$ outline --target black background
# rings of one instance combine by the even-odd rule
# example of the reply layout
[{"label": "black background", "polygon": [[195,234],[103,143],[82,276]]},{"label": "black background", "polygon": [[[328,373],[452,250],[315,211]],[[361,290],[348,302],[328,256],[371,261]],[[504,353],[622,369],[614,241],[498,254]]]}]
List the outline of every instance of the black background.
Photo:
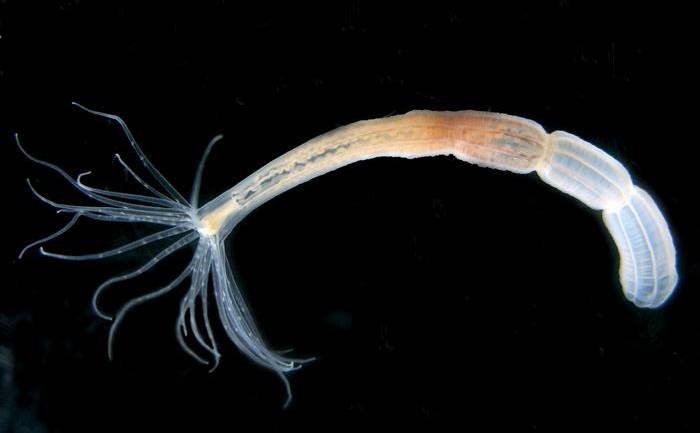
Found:
[{"label": "black background", "polygon": [[[692,13],[663,4],[569,2],[406,3],[342,2],[320,5],[220,2],[135,6],[117,2],[58,1],[51,4],[7,0],[0,5],[0,142],[5,175],[3,256],[7,271],[0,295],[2,383],[0,431],[43,432],[174,430],[203,431],[360,426],[449,425],[526,430],[623,427],[675,431],[697,429],[698,313],[696,76]],[[478,168],[444,156],[419,160],[379,159],[352,165],[309,182],[269,202],[245,219],[230,237],[231,259],[265,336],[272,346],[319,359],[290,376],[295,401],[283,411],[284,390],[278,378],[243,359],[218,325],[215,331],[224,354],[221,366],[211,374],[181,351],[172,333],[180,296],[175,294],[134,310],[117,334],[113,362],[106,357],[107,324],[92,313],[89,303],[93,288],[109,276],[136,267],[155,247],[104,263],[60,262],[30,252],[21,262],[15,258],[23,245],[60,227],[67,219],[33,198],[24,182],[28,176],[43,193],[59,201],[86,203],[57,176],[23,159],[10,135],[18,131],[27,150],[75,174],[93,169],[92,184],[120,189],[135,188],[111,157],[117,151],[137,166],[117,126],[71,107],[71,101],[123,116],[155,165],[182,191],[187,193],[201,151],[211,136],[225,134],[206,168],[203,192],[206,202],[268,161],[308,139],[346,123],[423,108],[437,110],[479,109],[515,114],[538,121],[548,130],[564,129],[592,141],[623,162],[638,183],[656,197],[671,224],[679,254],[680,286],[662,310],[639,310],[623,298],[617,276],[618,256],[598,213],[542,183],[535,175],[522,176]],[[46,249],[77,254],[97,251],[144,234],[148,227],[83,223]],[[103,298],[108,312],[178,272],[188,258],[183,253],[136,283],[116,287]]]}]

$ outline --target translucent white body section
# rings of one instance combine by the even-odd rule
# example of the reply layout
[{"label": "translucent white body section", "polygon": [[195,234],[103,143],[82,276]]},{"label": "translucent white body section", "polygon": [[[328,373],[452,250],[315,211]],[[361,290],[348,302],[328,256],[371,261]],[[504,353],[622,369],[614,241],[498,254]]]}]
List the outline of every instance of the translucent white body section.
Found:
[{"label": "translucent white body section", "polygon": [[671,234],[665,219],[649,194],[640,188],[636,187],[628,203],[615,211],[604,210],[603,214],[604,220],[620,252],[620,278],[625,296],[638,307],[655,308],[664,303],[673,291],[678,279],[675,267],[676,253]]},{"label": "translucent white body section", "polygon": [[555,131],[550,136],[550,149],[537,171],[541,179],[545,182],[575,197],[593,209],[615,209],[627,202],[633,191],[633,184],[629,174],[622,164],[600,149],[574,135],[560,131]]},{"label": "translucent white body section", "polygon": [[597,147],[569,133],[558,131],[551,133],[549,148],[537,171],[542,180],[562,191],[575,197],[593,209],[603,210],[604,220],[620,252],[620,280],[625,296],[638,307],[654,308],[663,304],[673,291],[678,280],[675,267],[676,257],[675,247],[666,221],[651,197],[644,191],[634,185],[628,172],[618,161]]}]

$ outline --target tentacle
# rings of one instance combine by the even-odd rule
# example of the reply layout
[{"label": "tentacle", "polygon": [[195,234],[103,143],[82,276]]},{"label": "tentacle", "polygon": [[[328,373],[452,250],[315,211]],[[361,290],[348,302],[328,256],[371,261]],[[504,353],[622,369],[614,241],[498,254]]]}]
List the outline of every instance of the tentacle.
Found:
[{"label": "tentacle", "polygon": [[89,191],[97,193],[104,196],[119,198],[125,200],[131,200],[163,207],[175,207],[185,212],[190,210],[176,202],[171,200],[164,196],[165,198],[152,197],[136,194],[113,191],[91,187],[82,182],[82,177],[90,173],[87,173],[83,173],[77,176],[76,181],[83,188]]},{"label": "tentacle", "polygon": [[144,237],[134,241],[110,250],[98,253],[79,255],[70,255],[48,252],[41,248],[41,253],[47,256],[60,259],[80,261],[85,260],[94,260],[101,259],[117,255],[149,244],[190,230],[190,228],[186,227],[177,226]]},{"label": "tentacle", "polygon": [[163,187],[173,199],[186,206],[189,205],[187,201],[155,167],[148,159],[138,145],[135,139],[128,128],[125,122],[118,116],[90,109],[87,108],[75,102],[72,103],[72,104],[92,114],[114,120],[119,124],[131,145],[139,157],[144,166]]},{"label": "tentacle", "polygon": [[244,323],[244,329],[247,329],[246,334],[253,337],[258,349],[265,349],[261,351],[269,360],[273,360],[278,367],[283,367],[279,370],[293,371],[301,367],[302,363],[315,360],[314,357],[304,359],[285,357],[276,351],[268,349],[262,340],[262,334],[256,324],[250,312],[242,292],[235,280],[233,271],[228,260],[225,245],[220,242],[219,247],[223,260],[222,264],[224,268],[226,281],[231,290],[232,298],[235,302],[236,307],[234,310],[239,312]]},{"label": "tentacle", "polygon": [[77,221],[82,214],[78,211],[65,226],[54,233],[50,235],[33,242],[24,247],[19,254],[18,259],[22,259],[25,252],[29,249],[35,246],[46,242],[56,238],[61,235],[68,231]]},{"label": "tentacle", "polygon": [[205,164],[211,150],[215,144],[223,138],[223,135],[219,134],[212,139],[208,144],[199,162],[195,177],[193,184],[191,195],[191,200],[190,200],[192,208],[196,209],[198,208],[199,194],[201,184],[201,180]]},{"label": "tentacle", "polygon": [[[147,211],[152,211],[162,213],[168,212],[174,215],[182,215],[187,214],[190,210],[177,208],[178,203],[171,201],[158,206],[145,205],[136,203],[132,203],[121,200],[117,200],[109,197],[109,191],[88,187],[79,180],[93,172],[89,171],[79,174],[75,181],[71,181],[82,193],[104,204],[110,205],[116,208],[122,208]],[[139,200],[149,199],[149,197],[144,196]]]},{"label": "tentacle", "polygon": [[[103,214],[92,212],[82,212],[83,216],[92,219],[100,221],[111,222],[141,223],[145,223],[172,226],[177,226],[182,225],[187,226],[191,229],[195,228],[195,225],[191,223],[191,221],[172,218],[143,216],[125,215]],[[63,209],[58,212],[62,211],[67,212],[75,212],[77,211]]]},{"label": "tentacle", "polygon": [[262,339],[261,334],[247,308],[243,296],[234,279],[232,271],[226,257],[226,251],[222,242],[212,250],[214,254],[212,263],[214,287],[220,319],[227,334],[241,352],[254,362],[276,372],[282,380],[287,391],[287,399],[285,403],[285,407],[291,402],[292,394],[285,374],[301,367],[301,363],[283,356],[276,352],[269,349]]},{"label": "tentacle", "polygon": [[37,198],[51,206],[59,209],[86,212],[96,212],[108,215],[121,216],[134,216],[162,217],[174,219],[181,222],[189,221],[189,218],[181,213],[164,210],[147,210],[127,208],[121,208],[98,206],[93,206],[71,205],[55,202],[40,194],[34,187],[28,178],[27,183],[34,194]]},{"label": "tentacle", "polygon": [[[191,293],[197,289],[200,282],[199,261],[196,267],[193,269],[190,288],[187,293],[182,299],[180,305],[180,312],[177,319],[175,328],[177,341],[184,351],[197,361],[207,366],[208,362],[195,352],[187,343],[184,337],[187,337],[187,329],[184,321],[184,317],[186,313],[187,305],[187,300]],[[200,240],[197,248],[198,254],[202,254],[203,250],[207,255],[208,252]]]},{"label": "tentacle", "polygon": [[188,209],[188,206],[173,200],[172,199],[156,189],[146,182],[129,166],[122,159],[117,152],[114,156],[115,158],[132,177],[146,189],[162,199],[167,201],[172,202],[184,209]]},{"label": "tentacle", "polygon": [[201,364],[208,365],[208,362],[194,351],[192,348],[190,348],[185,339],[186,335],[186,330],[185,325],[178,320],[176,324],[176,336],[178,343],[184,351]]},{"label": "tentacle", "polygon": [[[220,355],[209,319],[208,312],[208,283],[206,287],[201,296],[203,316],[204,323],[208,338],[215,354],[214,358],[214,362],[212,366],[209,371],[210,373],[214,371],[218,366],[221,355]],[[209,277],[207,274],[207,281]]]},{"label": "tentacle", "polygon": [[110,328],[108,340],[108,356],[110,360],[113,358],[113,344],[114,336],[126,313],[136,306],[167,293],[177,286],[191,274],[194,267],[200,258],[200,249],[198,248],[195,252],[191,261],[185,269],[172,281],[163,287],[155,291],[133,299],[125,304],[116,315],[113,323]]},{"label": "tentacle", "polygon": [[[27,152],[21,145],[18,134],[15,134],[15,140],[18,147],[23,154],[30,160],[38,164],[48,168],[56,172],[63,177],[73,186],[79,191],[85,195],[101,203],[117,207],[127,207],[130,209],[138,209],[148,211],[165,211],[164,207],[156,207],[137,204],[120,201],[108,198],[103,196],[96,190],[86,187],[77,180],[72,178],[68,173],[56,165],[35,157]],[[171,200],[166,203],[166,208],[172,208],[175,203]],[[91,173],[89,171],[79,175],[77,179]]]},{"label": "tentacle", "polygon": [[284,372],[278,371],[277,374],[278,376],[282,381],[285,387],[286,397],[286,399],[283,405],[283,409],[287,409],[291,403],[293,398],[291,387],[289,381]]},{"label": "tentacle", "polygon": [[137,277],[150,269],[163,259],[198,238],[198,234],[194,232],[179,239],[161,251],[139,268],[133,271],[109,279],[101,284],[96,290],[92,298],[92,305],[95,312],[101,317],[107,320],[113,320],[110,316],[103,313],[97,303],[99,298],[104,290],[114,284],[120,282]]},{"label": "tentacle", "polygon": [[[218,358],[220,355],[213,345],[208,344],[204,339],[199,329],[196,319],[196,301],[198,296],[201,301],[203,293],[207,291],[208,275],[209,269],[207,268],[205,272],[201,276],[200,288],[196,296],[191,297],[189,302],[190,326],[196,339],[202,347],[206,349],[214,358]],[[210,262],[205,264],[210,265]]]},{"label": "tentacle", "polygon": [[[211,264],[211,252],[204,242],[198,247],[204,250],[204,256],[193,271],[191,287],[188,292],[181,302],[180,311],[177,322],[176,327],[180,343],[187,352],[192,355],[194,351],[189,348],[184,339],[188,335],[187,330],[187,323],[185,320],[186,315],[189,315],[189,325],[197,342],[214,357],[215,366],[220,355],[215,347],[207,344],[202,337],[196,319],[196,308],[195,303],[197,297],[207,290],[208,276]],[[199,355],[194,358],[200,360]]]}]

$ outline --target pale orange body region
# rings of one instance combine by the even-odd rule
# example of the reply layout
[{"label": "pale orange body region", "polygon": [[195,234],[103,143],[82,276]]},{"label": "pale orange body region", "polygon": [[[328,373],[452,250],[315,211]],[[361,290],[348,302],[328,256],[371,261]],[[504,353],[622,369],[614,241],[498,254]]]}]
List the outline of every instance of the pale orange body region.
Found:
[{"label": "pale orange body region", "polygon": [[454,147],[453,154],[460,159],[483,166],[511,171],[518,173],[525,173],[535,170],[546,153],[548,141],[548,135],[540,125],[532,121],[518,117],[494,113],[467,111],[468,112],[444,113],[453,123],[457,133],[454,137]]},{"label": "pale orange body region", "polygon": [[533,171],[546,150],[548,135],[540,125],[535,122],[519,117],[496,113],[474,111],[440,112],[418,110],[402,115],[359,122],[337,129],[312,140],[301,147],[323,149],[329,142],[336,143],[340,140],[352,141],[354,137],[364,140],[367,145],[355,147],[361,160],[377,156],[417,157],[435,155],[454,155],[460,159],[486,166],[520,172]]},{"label": "pale orange body region", "polygon": [[477,111],[439,112],[421,110],[384,118],[356,122],[321,135],[299,146],[269,163],[201,209],[199,213],[204,230],[209,233],[222,232],[229,215],[251,210],[281,193],[310,179],[357,161],[379,157],[392,157],[413,158],[441,155],[451,155],[477,165],[520,173],[527,173],[536,169],[546,153],[549,135],[535,122],[514,116]]}]

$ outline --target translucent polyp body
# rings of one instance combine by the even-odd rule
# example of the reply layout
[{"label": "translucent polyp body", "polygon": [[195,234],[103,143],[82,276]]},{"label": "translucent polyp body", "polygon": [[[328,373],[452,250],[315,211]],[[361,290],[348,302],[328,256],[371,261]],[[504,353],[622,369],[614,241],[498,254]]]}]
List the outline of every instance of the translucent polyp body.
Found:
[{"label": "translucent polyp body", "polygon": [[81,180],[88,172],[74,178],[59,167],[31,156],[20,147],[28,158],[54,171],[95,203],[91,206],[63,204],[44,197],[30,185],[35,195],[49,205],[73,216],[63,228],[24,249],[49,241],[66,232],[81,218],[100,221],[159,225],[162,230],[107,251],[76,256],[42,251],[45,255],[68,260],[96,260],[160,243],[160,252],[150,255],[139,269],[110,278],[97,288],[92,302],[96,312],[104,318],[111,318],[97,305],[100,294],[112,285],[137,277],[155,266],[163,259],[190,246],[195,246],[190,263],[174,280],[162,287],[130,300],[115,314],[108,341],[108,353],[111,357],[113,335],[126,314],[134,307],[170,292],[185,281],[189,281],[176,324],[176,336],[185,351],[201,362],[208,363],[200,354],[207,353],[213,368],[218,365],[220,354],[209,320],[209,297],[212,292],[219,318],[230,341],[252,361],[277,373],[284,381],[290,402],[291,394],[286,374],[300,367],[307,359],[296,359],[269,348],[261,335],[229,263],[225,246],[226,237],[246,215],[276,196],[309,180],[352,163],[378,157],[415,158],[448,154],[476,165],[523,174],[535,171],[545,182],[578,199],[591,208],[603,211],[604,220],[620,252],[620,279],[624,295],[638,307],[655,308],[663,304],[673,292],[678,279],[675,267],[676,253],[669,227],[654,201],[645,191],[635,187],[627,170],[606,152],[573,135],[558,131],[548,135],[536,122],[510,115],[473,111],[444,112],[414,111],[401,115],[356,122],[316,137],[271,161],[201,208],[198,199],[204,161],[220,135],[210,142],[198,167],[189,200],[180,194],[147,158],[120,117],[80,107],[91,113],[118,122],[149,177],[157,182],[157,188],[149,184],[117,156],[124,169],[142,187],[143,195],[90,187]]}]

